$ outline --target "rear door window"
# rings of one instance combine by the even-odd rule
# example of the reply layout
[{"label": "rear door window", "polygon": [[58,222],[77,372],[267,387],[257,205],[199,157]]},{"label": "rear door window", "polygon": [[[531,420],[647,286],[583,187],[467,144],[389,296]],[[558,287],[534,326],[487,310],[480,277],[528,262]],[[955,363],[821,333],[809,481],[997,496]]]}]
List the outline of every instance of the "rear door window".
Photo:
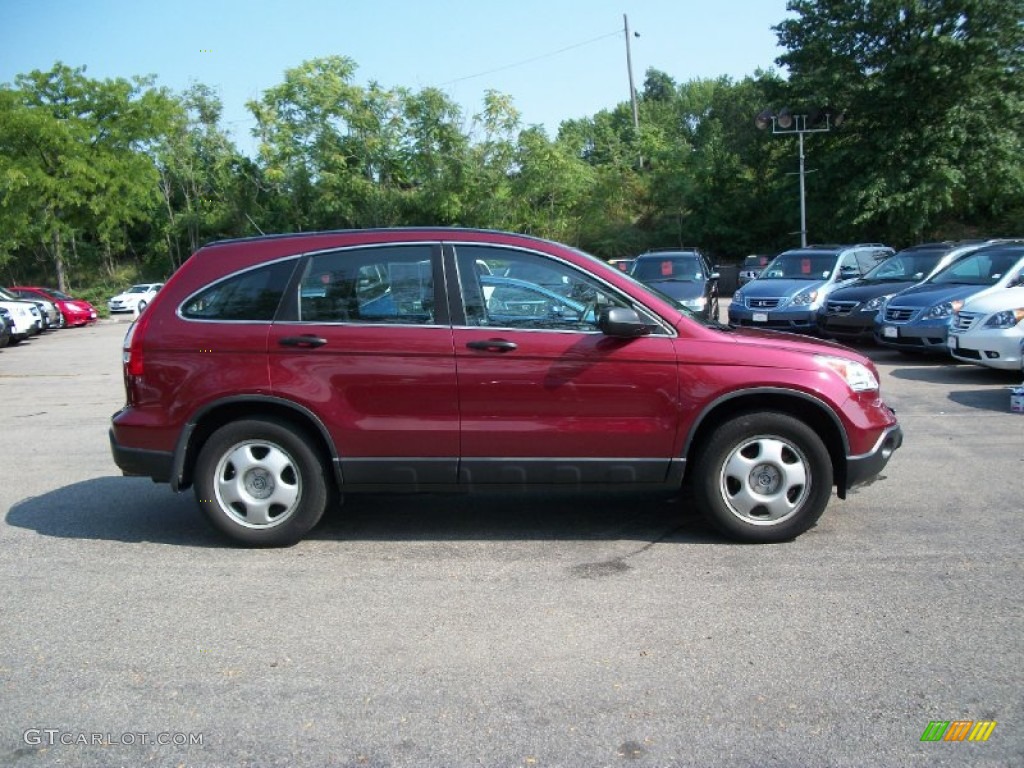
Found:
[{"label": "rear door window", "polygon": [[437,323],[434,271],[435,263],[431,256],[431,246],[413,245],[354,249],[314,255],[309,260],[298,286],[298,319],[305,322],[328,323],[364,323],[430,325]]}]

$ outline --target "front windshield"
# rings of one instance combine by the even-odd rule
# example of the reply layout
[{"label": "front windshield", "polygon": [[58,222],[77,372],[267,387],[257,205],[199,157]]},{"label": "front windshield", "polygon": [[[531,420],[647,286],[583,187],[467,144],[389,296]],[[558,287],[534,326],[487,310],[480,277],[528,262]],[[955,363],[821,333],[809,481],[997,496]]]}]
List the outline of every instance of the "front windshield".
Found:
[{"label": "front windshield", "polygon": [[936,284],[956,284],[989,286],[994,284],[1016,267],[1019,272],[1020,267],[1015,265],[1024,260],[1019,249],[1001,251],[999,250],[978,252],[948,267],[934,276],[930,282]]},{"label": "front windshield", "polygon": [[127,293],[148,293],[150,290],[150,285],[134,285]]},{"label": "front windshield", "polygon": [[767,266],[761,274],[760,280],[783,279],[816,280],[828,280],[835,266],[836,258],[835,254],[827,254],[803,252],[781,253]]},{"label": "front windshield", "polygon": [[683,281],[688,282],[701,281],[705,279],[702,264],[695,256],[666,256],[666,257],[638,259],[633,266],[632,276],[643,282],[654,282]]},{"label": "front windshield", "polygon": [[60,300],[65,301],[73,300],[72,297],[61,291],[55,289],[49,288],[45,288],[41,291],[47,294]]},{"label": "front windshield", "polygon": [[920,251],[899,253],[874,267],[862,279],[868,282],[894,282],[912,280],[921,280],[931,272],[948,251],[944,249]]}]

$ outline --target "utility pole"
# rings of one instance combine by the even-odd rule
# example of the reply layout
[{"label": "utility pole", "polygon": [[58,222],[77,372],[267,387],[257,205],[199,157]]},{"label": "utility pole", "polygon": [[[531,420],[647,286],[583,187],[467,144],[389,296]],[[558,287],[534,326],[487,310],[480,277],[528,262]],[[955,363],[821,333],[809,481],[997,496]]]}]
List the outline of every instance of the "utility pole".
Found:
[{"label": "utility pole", "polygon": [[624,13],[624,28],[625,36],[627,65],[630,94],[634,127],[637,132],[639,131],[638,108],[636,92],[634,82],[631,54],[630,37],[630,30],[628,20],[628,16]]},{"label": "utility pole", "polygon": [[[626,55],[631,105],[635,135],[639,140],[639,125],[637,97],[634,82],[632,62],[631,58],[630,31],[627,14],[623,14],[626,49]],[[641,169],[643,165],[642,155],[638,158]]]}]

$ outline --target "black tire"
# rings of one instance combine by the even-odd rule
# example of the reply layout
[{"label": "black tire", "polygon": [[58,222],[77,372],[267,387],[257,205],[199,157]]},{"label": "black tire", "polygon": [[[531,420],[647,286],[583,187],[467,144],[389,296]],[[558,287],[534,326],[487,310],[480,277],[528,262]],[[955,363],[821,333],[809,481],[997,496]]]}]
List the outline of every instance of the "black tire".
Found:
[{"label": "black tire", "polygon": [[768,543],[791,540],[813,526],[824,512],[832,493],[833,469],[828,449],[813,429],[797,418],[778,412],[745,413],[722,424],[700,451],[693,473],[694,501],[706,520],[721,533],[735,540],[752,543]]},{"label": "black tire", "polygon": [[255,418],[232,422],[217,430],[205,443],[197,458],[194,476],[195,497],[205,515],[216,528],[238,543],[252,547],[289,547],[301,540],[321,519],[328,499],[328,474],[322,457],[311,447],[313,443],[303,431],[276,420]]},{"label": "black tire", "polygon": [[147,305],[147,303],[145,300],[141,300],[137,303],[136,314],[141,314]]}]

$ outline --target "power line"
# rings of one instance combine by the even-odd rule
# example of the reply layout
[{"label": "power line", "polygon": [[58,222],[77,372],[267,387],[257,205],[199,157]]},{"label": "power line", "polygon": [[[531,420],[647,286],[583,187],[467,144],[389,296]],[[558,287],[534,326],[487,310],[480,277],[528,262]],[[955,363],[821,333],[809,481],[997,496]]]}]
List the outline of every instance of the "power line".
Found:
[{"label": "power line", "polygon": [[443,87],[468,80],[492,74],[498,72],[518,67],[541,60],[552,57],[570,50],[588,45],[604,39],[622,34],[622,30],[615,30],[615,31],[538,56],[485,71],[451,80],[440,84],[438,87]]}]

